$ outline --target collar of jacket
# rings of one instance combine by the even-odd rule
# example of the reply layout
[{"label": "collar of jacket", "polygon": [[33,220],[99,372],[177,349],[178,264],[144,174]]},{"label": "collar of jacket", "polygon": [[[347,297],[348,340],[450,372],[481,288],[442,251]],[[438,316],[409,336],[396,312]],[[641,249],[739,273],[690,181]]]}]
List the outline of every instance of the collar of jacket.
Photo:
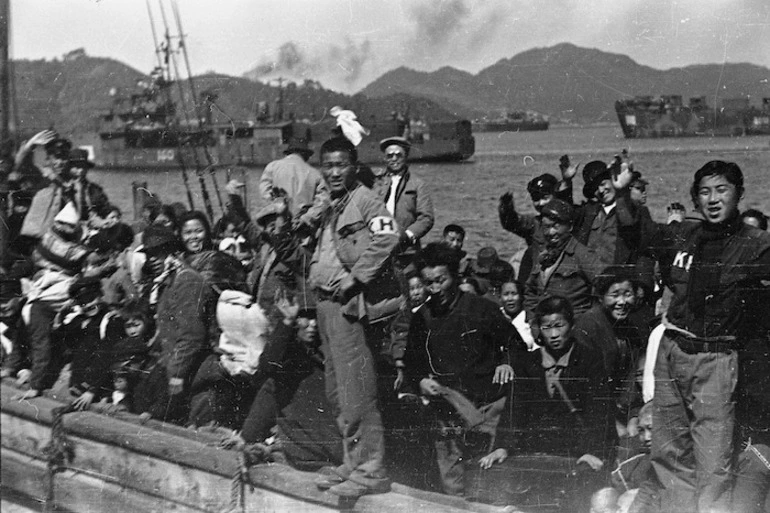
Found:
[{"label": "collar of jacket", "polygon": [[343,195],[336,199],[331,199],[331,208],[329,211],[332,217],[335,218],[339,216],[345,208],[349,202],[354,192],[361,186],[360,183],[355,183],[353,187],[347,191]]},{"label": "collar of jacket", "polygon": [[404,177],[408,177],[409,173],[408,165],[405,165],[403,169],[399,172],[393,172],[388,169],[386,171],[387,176],[393,176],[398,175]]}]

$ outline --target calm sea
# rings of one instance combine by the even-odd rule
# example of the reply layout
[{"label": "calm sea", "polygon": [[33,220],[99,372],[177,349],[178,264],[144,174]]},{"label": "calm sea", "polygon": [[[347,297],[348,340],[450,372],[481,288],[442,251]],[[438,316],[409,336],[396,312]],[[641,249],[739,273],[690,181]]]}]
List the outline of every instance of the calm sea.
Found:
[{"label": "calm sea", "polygon": [[[747,187],[743,208],[754,207],[770,214],[770,137],[657,139],[629,140],[623,138],[619,128],[609,126],[585,128],[557,128],[542,132],[502,133],[476,133],[476,153],[469,162],[445,164],[418,164],[411,167],[413,173],[421,177],[429,184],[436,212],[436,225],[427,240],[440,237],[441,230],[446,224],[457,223],[465,227],[468,233],[465,249],[471,253],[486,245],[494,245],[502,256],[510,256],[522,246],[523,241],[501,229],[497,216],[498,197],[507,190],[512,191],[519,211],[524,213],[533,211],[526,192],[526,184],[531,177],[548,172],[558,176],[558,159],[563,154],[570,154],[574,162],[586,163],[593,159],[609,160],[623,149],[628,149],[635,166],[650,183],[648,190],[648,205],[655,219],[663,222],[667,205],[675,200],[690,206],[688,191],[693,173],[709,160],[719,159],[736,162],[744,171]],[[110,199],[122,209],[126,218],[133,218],[131,184],[136,181],[146,182],[149,190],[159,195],[164,202],[187,201],[180,171],[104,171],[96,169],[91,172],[91,178],[105,187]],[[254,213],[261,207],[256,192],[261,169],[249,169],[236,174],[244,173],[249,199],[250,212]],[[196,198],[196,208],[203,209],[198,180],[193,174],[190,180]],[[211,178],[207,176],[206,181],[216,213],[220,213]],[[220,169],[216,179],[224,195],[227,172]],[[582,200],[582,180],[577,178],[574,189],[576,202]]]}]

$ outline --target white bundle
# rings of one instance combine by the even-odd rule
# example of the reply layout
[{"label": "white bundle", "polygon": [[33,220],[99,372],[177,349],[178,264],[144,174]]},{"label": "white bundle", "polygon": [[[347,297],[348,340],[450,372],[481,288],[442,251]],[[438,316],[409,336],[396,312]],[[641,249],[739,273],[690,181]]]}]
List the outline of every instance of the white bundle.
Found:
[{"label": "white bundle", "polygon": [[357,120],[356,114],[350,110],[344,110],[338,106],[334,106],[329,111],[332,116],[336,117],[337,124],[341,129],[345,137],[356,146],[358,146],[365,135],[369,135],[370,131],[363,127]]},{"label": "white bundle", "polygon": [[218,301],[216,313],[219,326],[222,331],[218,347],[224,353],[220,358],[220,363],[231,375],[244,374],[252,375],[257,371],[260,357],[263,352],[268,341],[269,329],[269,322],[262,308],[252,300],[248,294],[233,290],[226,290],[221,293]]}]

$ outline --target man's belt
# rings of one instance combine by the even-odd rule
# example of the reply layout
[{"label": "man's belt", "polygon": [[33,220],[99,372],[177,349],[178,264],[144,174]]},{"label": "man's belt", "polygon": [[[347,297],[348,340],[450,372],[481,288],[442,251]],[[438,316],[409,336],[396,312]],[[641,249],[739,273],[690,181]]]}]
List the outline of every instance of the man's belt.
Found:
[{"label": "man's belt", "polygon": [[675,330],[667,329],[665,335],[672,339],[682,351],[688,354],[709,353],[729,353],[737,349],[735,338],[729,336],[708,338],[690,337],[682,333]]}]

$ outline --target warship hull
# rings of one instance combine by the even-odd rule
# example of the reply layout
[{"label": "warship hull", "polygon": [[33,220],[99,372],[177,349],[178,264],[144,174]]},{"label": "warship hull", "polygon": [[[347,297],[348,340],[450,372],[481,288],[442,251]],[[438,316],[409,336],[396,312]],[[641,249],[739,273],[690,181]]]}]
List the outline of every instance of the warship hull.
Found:
[{"label": "warship hull", "polygon": [[680,95],[656,97],[637,97],[626,100],[620,100],[615,103],[615,108],[622,131],[626,138],[705,137],[728,137],[758,135],[770,135],[770,98],[764,98],[762,108],[751,106],[748,99],[740,98],[723,100],[721,106],[717,108],[707,106],[704,98],[691,98],[689,105],[683,105]]},{"label": "warship hull", "polygon": [[[175,134],[167,130],[148,131],[141,133],[126,131],[102,132],[97,136],[75,138],[78,145],[92,147],[95,164],[102,169],[163,169],[184,167],[198,169],[211,165],[219,167],[232,166],[260,167],[282,157],[286,142],[292,137],[307,137],[310,141],[310,148],[318,154],[318,148],[329,137],[334,126],[330,124],[311,124],[287,122],[266,126],[249,126],[233,129],[228,126],[215,126],[203,131]],[[434,161],[455,162],[470,159],[476,148],[469,121],[432,122],[427,130],[418,134],[406,134],[412,143],[411,161]],[[405,134],[396,123],[382,122],[370,127],[370,134],[359,144],[359,160],[364,163],[377,163],[383,161],[379,148],[379,141],[387,137]]]}]

